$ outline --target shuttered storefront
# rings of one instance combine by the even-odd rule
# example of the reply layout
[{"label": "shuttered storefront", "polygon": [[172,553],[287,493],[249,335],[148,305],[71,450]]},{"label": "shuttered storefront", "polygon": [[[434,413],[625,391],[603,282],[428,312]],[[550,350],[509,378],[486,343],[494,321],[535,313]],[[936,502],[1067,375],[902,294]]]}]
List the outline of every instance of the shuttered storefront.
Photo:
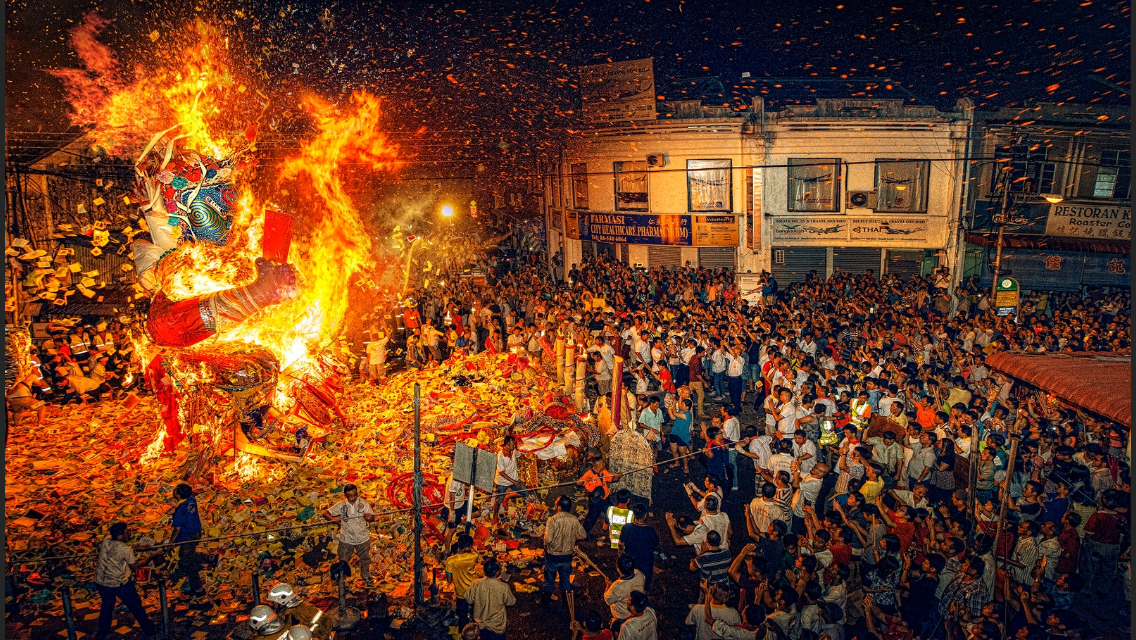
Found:
[{"label": "shuttered storefront", "polygon": [[880,274],[881,256],[881,248],[860,248],[838,247],[833,249],[833,270],[856,275],[865,274],[869,269],[877,278]]},{"label": "shuttered storefront", "polygon": [[815,270],[820,278],[824,278],[826,270],[826,249],[822,247],[773,247],[773,262],[771,266],[771,273],[778,282],[779,287],[795,282],[803,282],[809,272]]},{"label": "shuttered storefront", "polygon": [[648,245],[648,267],[682,267],[681,260],[682,251],[681,247],[673,246],[666,246]]},{"label": "shuttered storefront", "polygon": [[888,249],[886,259],[886,273],[889,275],[895,275],[901,278],[906,279],[921,274],[923,262],[925,254],[925,250],[908,250]]},{"label": "shuttered storefront", "polygon": [[734,270],[735,266],[736,247],[698,247],[699,262],[700,266],[707,269],[716,269],[723,268]]}]

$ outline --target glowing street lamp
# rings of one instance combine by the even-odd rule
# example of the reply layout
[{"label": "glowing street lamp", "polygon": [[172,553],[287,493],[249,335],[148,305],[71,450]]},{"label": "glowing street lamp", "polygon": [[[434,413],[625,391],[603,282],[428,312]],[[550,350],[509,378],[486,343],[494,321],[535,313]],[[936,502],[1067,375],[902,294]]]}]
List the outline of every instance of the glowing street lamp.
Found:
[{"label": "glowing street lamp", "polygon": [[450,205],[443,205],[441,209],[441,215],[445,218],[452,218],[454,215],[454,208]]}]

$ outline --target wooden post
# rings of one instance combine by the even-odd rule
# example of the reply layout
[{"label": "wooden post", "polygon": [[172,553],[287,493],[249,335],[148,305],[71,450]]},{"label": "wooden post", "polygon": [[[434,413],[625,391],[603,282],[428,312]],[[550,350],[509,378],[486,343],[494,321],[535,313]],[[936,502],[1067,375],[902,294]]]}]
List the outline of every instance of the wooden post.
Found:
[{"label": "wooden post", "polygon": [[565,354],[564,379],[562,380],[563,388],[563,395],[570,396],[573,391],[575,375],[573,370],[576,359],[576,346],[574,341],[570,337]]},{"label": "wooden post", "polygon": [[621,427],[621,413],[623,389],[623,366],[624,360],[621,356],[615,355],[613,362],[612,384],[611,395],[611,409],[612,427],[613,431],[618,431]]},{"label": "wooden post", "polygon": [[1003,487],[1006,493],[1001,496],[999,514],[994,541],[994,555],[996,566],[999,558],[1000,538],[1003,530],[1007,508],[1009,487],[1014,471],[1013,471],[1017,453],[1019,441],[1019,437],[1012,437],[1008,461],[1006,467],[1007,475],[1003,482]]}]

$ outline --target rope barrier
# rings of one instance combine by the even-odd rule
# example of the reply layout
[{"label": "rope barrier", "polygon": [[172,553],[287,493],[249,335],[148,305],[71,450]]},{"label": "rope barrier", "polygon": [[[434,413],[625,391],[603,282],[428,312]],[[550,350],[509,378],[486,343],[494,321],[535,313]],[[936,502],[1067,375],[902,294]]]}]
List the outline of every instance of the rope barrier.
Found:
[{"label": "rope barrier", "polygon": [[[330,526],[340,523],[344,519],[340,520],[273,528],[261,531],[233,534],[204,538],[198,538],[192,541],[197,543],[216,542],[244,537],[258,537],[266,534],[311,529]],[[98,550],[90,553],[61,556],[40,557],[26,560],[18,558],[11,559],[11,564],[32,565],[58,560],[82,559],[97,556]],[[531,492],[569,486],[576,486],[578,482],[576,480],[529,488],[524,489]],[[413,511],[413,507],[407,507],[368,514],[377,517],[385,517]],[[146,552],[182,546],[187,542],[156,544],[145,548]],[[699,455],[702,450],[674,457],[662,464],[675,464],[683,459]],[[623,473],[624,476],[655,468],[657,464],[642,467]],[[506,491],[502,493],[493,492],[484,497],[491,499],[506,496],[516,491]],[[423,503],[422,509],[444,506],[444,503]],[[713,448],[727,449],[730,445],[713,445]],[[353,516],[346,519],[358,519],[366,516]]]}]

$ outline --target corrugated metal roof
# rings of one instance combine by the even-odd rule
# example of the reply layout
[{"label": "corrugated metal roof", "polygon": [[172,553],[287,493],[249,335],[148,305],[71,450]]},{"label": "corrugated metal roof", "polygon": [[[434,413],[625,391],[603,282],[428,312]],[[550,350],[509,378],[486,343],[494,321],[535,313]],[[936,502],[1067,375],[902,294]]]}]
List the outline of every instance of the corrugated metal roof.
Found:
[{"label": "corrugated metal roof", "polygon": [[1063,400],[1131,428],[1131,354],[1097,353],[1060,353],[1034,354],[1011,352],[1000,352],[986,357],[985,361],[988,366],[1026,383],[1053,393]]}]

